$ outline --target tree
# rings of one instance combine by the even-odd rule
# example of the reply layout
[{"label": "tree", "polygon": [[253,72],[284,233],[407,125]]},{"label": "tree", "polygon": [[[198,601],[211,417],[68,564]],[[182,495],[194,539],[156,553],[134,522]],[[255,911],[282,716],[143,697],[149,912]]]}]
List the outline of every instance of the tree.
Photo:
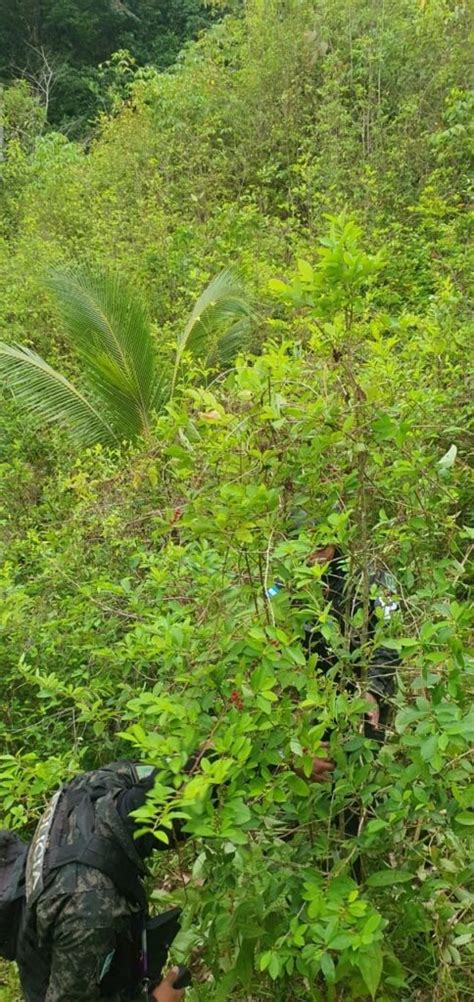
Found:
[{"label": "tree", "polygon": [[[57,125],[76,123],[76,128],[97,113],[97,102],[94,87],[98,66],[118,50],[127,48],[139,64],[152,63],[161,69],[171,66],[186,40],[194,37],[220,15],[205,6],[201,0],[40,0],[0,0],[0,78],[6,81],[25,76],[36,84],[38,96],[43,97],[46,84],[50,122]],[[49,100],[52,78],[55,84],[51,104]]]},{"label": "tree", "polygon": [[0,375],[19,403],[43,420],[64,425],[78,442],[85,444],[100,442],[107,445],[149,434],[153,413],[161,410],[173,395],[180,366],[186,351],[210,364],[231,360],[249,332],[252,319],[251,307],[239,281],[229,270],[224,270],[211,281],[197,301],[184,329],[178,337],[174,368],[156,350],[149,318],[143,302],[118,276],[96,275],[88,271],[54,273],[50,283],[59,304],[66,334],[82,365],[85,389],[78,387],[30,348],[0,343]]}]

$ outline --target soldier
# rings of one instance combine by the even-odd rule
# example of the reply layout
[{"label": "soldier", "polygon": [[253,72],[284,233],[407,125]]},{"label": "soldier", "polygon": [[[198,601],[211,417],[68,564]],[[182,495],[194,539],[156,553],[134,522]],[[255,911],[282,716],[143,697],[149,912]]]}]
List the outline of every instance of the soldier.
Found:
[{"label": "soldier", "polygon": [[[329,638],[331,631],[324,630],[316,617],[302,624],[302,645],[307,659],[316,655],[316,669],[325,675],[330,672],[335,682],[347,691],[354,692],[359,685],[358,676],[361,671],[361,632],[352,628],[352,619],[362,607],[362,602],[348,577],[346,566],[347,562],[340,548],[335,543],[322,541],[322,545],[310,549],[305,562],[310,566],[319,565],[323,570],[321,581],[330,619],[338,628],[340,637],[345,643],[345,654],[349,654],[354,667],[348,674],[344,672],[345,661],[338,656],[337,644]],[[371,590],[367,612],[368,620],[366,634],[367,647],[369,651],[363,695],[370,707],[366,715],[364,730],[366,736],[383,743],[390,710],[390,699],[395,689],[395,675],[399,660],[394,651],[375,642],[379,617],[387,624],[398,607],[396,602],[383,596],[384,587],[390,591],[393,586],[386,575],[371,575]],[[298,539],[302,533],[320,535],[318,524],[302,509],[292,511],[288,535]],[[331,781],[334,764],[328,757],[316,757],[313,763],[312,780],[322,783]],[[357,834],[360,824],[359,810],[348,809],[345,813],[344,831],[348,834]],[[273,600],[284,587],[283,581],[277,580],[266,591],[267,598]],[[298,599],[291,599],[291,606],[296,610],[304,604]],[[359,875],[359,864],[357,860],[354,865],[355,876]],[[321,743],[324,750],[329,746],[326,740]],[[324,735],[325,739],[330,737],[329,732]]]},{"label": "soldier", "polygon": [[[343,676],[343,666],[335,646],[316,618],[304,622],[302,630],[302,643],[307,659],[316,654],[316,668],[325,675],[330,671],[335,681],[348,691],[355,691],[358,675],[361,669],[361,629],[355,630],[351,621],[362,608],[362,601],[348,576],[346,568],[347,561],[338,545],[331,541],[310,549],[305,562],[310,566],[319,565],[323,570],[321,582],[329,616],[345,643],[346,653],[350,655],[355,668],[349,675]],[[385,574],[372,574],[369,581],[371,592],[368,603],[366,639],[368,651],[367,678],[364,694],[370,706],[367,716],[365,731],[367,735],[381,742],[389,714],[390,698],[393,694],[395,685],[395,674],[399,661],[395,652],[376,642],[377,625],[380,617],[386,625],[398,608],[396,601],[383,597],[384,588],[393,586]],[[290,537],[299,538],[301,531],[318,534],[318,525],[303,509],[292,512],[289,529]],[[278,580],[267,591],[267,598],[272,599],[284,588],[283,582]],[[301,601],[297,599],[291,603],[294,610],[302,606]]]},{"label": "soldier", "polygon": [[[390,699],[394,691],[396,668],[399,662],[396,653],[383,645],[375,645],[375,637],[378,620],[377,609],[386,624],[398,607],[396,602],[384,599],[380,593],[381,582],[376,575],[372,575],[371,583],[380,591],[376,597],[370,597],[368,605],[367,642],[372,648],[368,658],[365,697],[371,706],[367,716],[366,735],[383,741],[383,729],[388,719]],[[343,554],[335,544],[330,544],[313,551],[308,558],[309,565],[319,565],[325,568],[322,580],[325,596],[330,608],[330,615],[337,624],[342,637],[346,638],[349,653],[353,654],[360,649],[360,630],[353,631],[350,621],[362,607],[361,598],[351,592]],[[324,635],[318,623],[313,621],[304,624],[303,646],[308,657],[316,653],[318,666],[325,674],[337,665],[337,655]],[[354,678],[338,678],[350,692],[355,689]],[[360,663],[355,660],[355,677],[360,669]]]},{"label": "soldier", "polygon": [[[134,839],[135,820],[129,814],[143,803],[154,782],[154,770],[123,761],[78,777],[55,795],[39,824],[29,851],[26,872],[26,901],[18,940],[16,956],[24,999],[28,1002],[92,1002],[107,998],[122,1002],[144,997],[140,985],[144,977],[158,980],[171,942],[179,927],[179,910],[175,909],[154,921],[154,936],[160,945],[153,970],[139,969],[147,910],[142,880],[146,872],[144,861],[160,844],[150,833]],[[175,992],[170,974],[156,989],[154,997],[159,1002],[176,1002],[183,997],[181,991]],[[171,834],[171,845],[180,835],[176,832]]]}]

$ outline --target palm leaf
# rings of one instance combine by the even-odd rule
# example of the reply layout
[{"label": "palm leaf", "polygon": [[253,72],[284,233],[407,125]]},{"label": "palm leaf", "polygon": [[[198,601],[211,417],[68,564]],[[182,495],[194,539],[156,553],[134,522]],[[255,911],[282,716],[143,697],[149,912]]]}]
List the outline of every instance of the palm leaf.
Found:
[{"label": "palm leaf", "polygon": [[164,361],[157,372],[155,380],[152,404],[152,410],[159,413],[163,411],[171,396],[172,378],[173,372],[170,362]]},{"label": "palm leaf", "polygon": [[138,296],[132,292],[118,275],[107,276],[84,270],[72,272],[56,272],[49,282],[56,295],[69,339],[84,363],[85,376],[105,403],[116,434],[121,438],[132,438],[148,431],[150,414],[156,395],[156,357],[150,325],[144,306]]},{"label": "palm leaf", "polygon": [[25,347],[8,345],[0,341],[0,376],[4,381],[16,400],[37,417],[47,422],[54,422],[67,425],[68,429],[77,440],[86,445],[97,443],[110,444],[116,440],[113,430],[95,407],[77,388],[33,351]]},{"label": "palm leaf", "polygon": [[252,325],[253,315],[249,301],[241,282],[231,270],[227,269],[221,272],[210,282],[197,301],[182,333],[178,336],[173,387],[175,383],[178,369],[184,352],[189,351],[195,358],[203,357],[210,361],[218,358],[225,364],[231,361],[248,337]]},{"label": "palm leaf", "polygon": [[211,342],[205,362],[205,368],[213,368],[217,367],[221,369],[227,368],[234,360],[239,351],[243,351],[249,340],[249,336],[252,328],[253,318],[249,316],[235,321],[228,329],[224,331],[216,341]]}]

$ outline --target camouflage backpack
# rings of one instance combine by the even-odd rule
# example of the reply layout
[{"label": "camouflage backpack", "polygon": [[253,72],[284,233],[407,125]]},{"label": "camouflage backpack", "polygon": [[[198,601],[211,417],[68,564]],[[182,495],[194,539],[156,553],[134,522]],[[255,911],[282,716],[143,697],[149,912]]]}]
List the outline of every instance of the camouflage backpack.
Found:
[{"label": "camouflage backpack", "polygon": [[[54,795],[37,827],[28,856],[26,871],[26,895],[28,907],[33,907],[42,891],[59,867],[75,862],[90,866],[108,875],[122,895],[145,908],[146,900],[139,873],[119,841],[111,841],[96,831],[95,807],[97,802],[108,794],[115,795],[132,787],[140,781],[140,768],[128,761],[120,761],[91,772],[77,776]],[[71,835],[71,818],[74,814],[75,822],[74,836]]]},{"label": "camouflage backpack", "polygon": [[0,830],[0,956],[8,960],[15,960],[17,939],[25,893],[25,868],[28,846],[13,832],[6,830]]}]

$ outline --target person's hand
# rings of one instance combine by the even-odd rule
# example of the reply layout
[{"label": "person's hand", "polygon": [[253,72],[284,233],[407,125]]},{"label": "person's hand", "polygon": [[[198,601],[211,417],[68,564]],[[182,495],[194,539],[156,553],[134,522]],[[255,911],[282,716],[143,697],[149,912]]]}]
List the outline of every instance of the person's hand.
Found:
[{"label": "person's hand", "polygon": [[[304,771],[300,769],[295,769],[296,773],[305,779],[309,779],[314,782],[322,783],[331,781],[331,771],[335,768],[335,764],[329,759],[322,757],[313,757],[312,770],[309,778]],[[329,747],[327,742],[321,742],[321,747],[325,748]]]},{"label": "person's hand", "polygon": [[380,709],[376,696],[369,692],[365,694],[365,700],[371,705],[371,709],[366,714],[368,722],[376,729],[380,728],[379,727],[380,719]]},{"label": "person's hand", "polygon": [[329,544],[314,551],[308,556],[307,560],[310,565],[318,565],[323,566],[329,563],[334,559],[336,548],[334,544]]},{"label": "person's hand", "polygon": [[151,997],[157,1002],[179,1002],[184,999],[185,989],[181,989],[177,990],[173,988],[173,984],[179,973],[179,967],[173,967],[162,981],[153,991]]},{"label": "person's hand", "polygon": [[331,779],[331,773],[335,767],[334,763],[328,759],[320,757],[316,757],[313,759],[312,770],[310,777],[312,781],[320,783],[329,782]]}]

